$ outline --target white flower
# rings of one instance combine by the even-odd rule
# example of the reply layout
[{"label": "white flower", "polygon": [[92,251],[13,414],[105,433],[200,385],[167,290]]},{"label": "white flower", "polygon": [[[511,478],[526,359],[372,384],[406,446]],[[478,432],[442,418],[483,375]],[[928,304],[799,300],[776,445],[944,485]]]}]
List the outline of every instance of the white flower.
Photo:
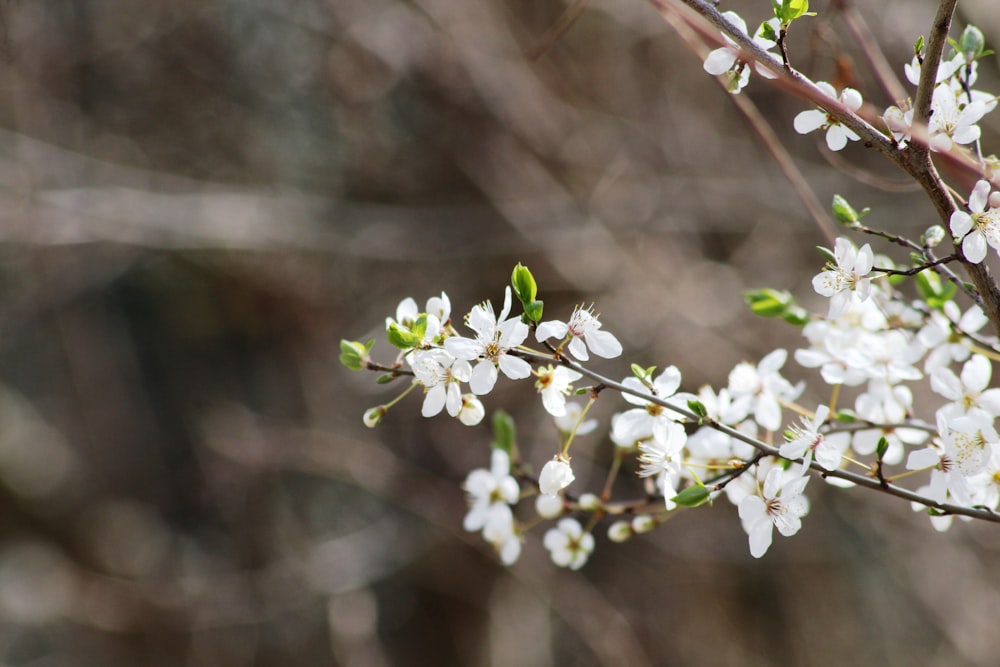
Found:
[{"label": "white flower", "polygon": [[571,339],[568,345],[569,352],[579,360],[589,360],[588,349],[598,356],[605,358],[613,358],[622,354],[622,346],[613,334],[601,330],[602,324],[592,312],[592,307],[587,309],[576,307],[568,323],[556,320],[540,323],[536,330],[536,339],[541,342],[550,338],[557,338],[561,340],[568,335]]},{"label": "white flower", "polygon": [[911,137],[912,127],[912,121],[914,110],[911,108],[904,110],[896,106],[889,106],[883,114],[883,119],[892,134],[893,138],[903,147],[908,143]]},{"label": "white flower", "polygon": [[571,518],[566,518],[559,521],[556,527],[547,531],[543,539],[544,546],[549,550],[551,558],[556,565],[576,570],[583,566],[594,549],[594,538],[590,533],[586,533],[578,521]]},{"label": "white flower", "polygon": [[950,228],[956,238],[962,238],[962,251],[968,261],[974,263],[982,263],[987,251],[987,244],[995,249],[1000,251],[1000,210],[993,208],[987,209],[991,187],[988,181],[980,179],[974,187],[968,201],[969,212],[955,211],[950,218]]},{"label": "white flower", "polygon": [[676,488],[682,477],[681,455],[687,436],[683,426],[675,421],[667,425],[667,434],[665,439],[653,438],[639,443],[640,454],[638,458],[641,465],[639,477],[655,477],[657,485],[665,500],[665,509],[672,510],[677,506],[672,499],[677,495]]},{"label": "white flower", "polygon": [[955,463],[955,467],[960,474],[966,477],[979,473],[984,469],[1000,438],[992,425],[993,417],[978,409],[972,409],[966,415],[952,419],[948,418],[942,411],[938,412],[938,432],[945,450]]},{"label": "white flower", "polygon": [[734,398],[738,399],[749,395],[754,419],[765,430],[774,432],[781,428],[781,401],[791,401],[798,397],[804,387],[791,385],[779,372],[787,359],[787,350],[777,349],[766,355],[756,366],[746,362],[739,363],[730,373],[728,388]]},{"label": "white flower", "polygon": [[[826,129],[826,141],[830,150],[835,151],[843,150],[849,140],[856,141],[860,139],[859,135],[820,109],[814,109],[800,112],[793,121],[794,130],[803,135],[821,128]],[[816,82],[817,86],[824,94],[833,99],[837,99],[852,112],[858,111],[861,107],[863,102],[861,94],[857,90],[850,88],[845,88],[838,97],[833,86],[826,82]]]},{"label": "white flower", "polygon": [[965,363],[960,378],[946,367],[936,367],[931,370],[931,389],[953,402],[941,408],[947,417],[958,417],[974,409],[982,410],[994,418],[1000,416],[1000,388],[989,389],[992,368],[989,359],[976,353]]},{"label": "white flower", "polygon": [[556,417],[564,416],[566,412],[566,397],[572,389],[571,383],[582,378],[581,374],[563,366],[549,366],[545,368],[540,368],[537,372],[536,387],[542,398],[543,405],[548,413]]},{"label": "white flower", "polygon": [[[971,495],[966,479],[958,470],[952,454],[932,446],[919,450],[912,451],[907,459],[906,468],[910,470],[922,470],[930,468],[930,479],[928,484],[916,490],[916,493],[930,500],[943,503],[949,501],[962,505],[969,505]],[[931,513],[930,520],[934,528],[939,531],[947,530],[952,522],[952,515],[941,516]],[[927,512],[927,506],[915,502],[910,504],[914,511]]]},{"label": "white flower", "polygon": [[508,286],[505,291],[505,302],[499,318],[495,315],[492,305],[489,301],[473,307],[466,318],[466,324],[478,335],[475,339],[453,336],[444,341],[445,349],[456,358],[469,361],[480,359],[479,363],[472,370],[470,384],[471,391],[479,396],[488,393],[493,389],[498,376],[497,367],[510,379],[521,379],[531,376],[531,365],[522,359],[507,354],[510,349],[523,343],[529,332],[528,327],[517,316],[506,320],[511,308],[511,290]]},{"label": "white flower", "polygon": [[687,436],[683,425],[676,422],[672,422],[667,425],[666,436],[662,439],[653,438],[639,443],[640,456],[638,458],[641,464],[639,475],[641,477],[657,476],[665,472],[672,472],[676,470],[679,457],[687,440]]},{"label": "white flower", "polygon": [[539,478],[539,487],[542,494],[549,495],[554,495],[559,493],[563,489],[569,486],[575,479],[572,469],[567,459],[560,456],[556,456],[544,465]]},{"label": "white flower", "polygon": [[406,356],[417,380],[424,385],[426,391],[422,409],[422,415],[429,418],[439,414],[446,406],[449,416],[458,417],[463,406],[463,401],[460,383],[469,381],[471,374],[471,367],[467,361],[457,359],[440,347],[426,350],[416,350]]},{"label": "white flower", "polygon": [[563,433],[570,433],[576,428],[575,435],[585,435],[594,431],[598,425],[598,419],[590,419],[584,420],[581,424],[580,419],[583,413],[583,408],[579,403],[573,402],[568,402],[565,406],[565,411],[563,415],[554,417],[554,421],[559,431]]},{"label": "white flower", "polygon": [[483,530],[483,538],[492,545],[499,556],[503,564],[508,566],[513,564],[518,559],[521,552],[521,541],[510,506],[504,505],[498,505],[488,518]]},{"label": "white flower", "polygon": [[955,330],[969,334],[974,334],[987,325],[988,320],[980,307],[974,304],[963,315],[954,300],[948,300],[941,311],[935,310],[931,311],[929,320],[918,333],[917,340],[930,351],[925,362],[925,371],[930,372],[933,367],[946,366],[952,362],[964,362],[971,355],[970,342],[965,336],[956,335]]},{"label": "white flower", "polygon": [[[957,53],[949,60],[941,59],[936,76],[935,83],[940,83],[947,79],[951,78],[965,63],[965,59],[963,54]],[[914,85],[918,85],[922,66],[920,59],[915,54],[912,60],[909,64],[904,64],[904,73],[908,81]]]},{"label": "white flower", "polygon": [[828,318],[835,319],[847,311],[855,297],[861,301],[867,300],[871,293],[871,279],[867,277],[874,265],[874,256],[869,243],[857,249],[850,240],[839,236],[835,241],[834,255],[837,265],[829,265],[814,277],[812,283],[814,290],[820,295],[831,299],[829,309]]},{"label": "white flower", "polygon": [[[420,342],[425,345],[434,341],[441,331],[442,326],[450,319],[450,301],[446,293],[442,292],[440,297],[431,297],[426,303],[425,312],[427,316],[425,329]],[[414,298],[408,297],[398,304],[395,318],[386,318],[386,330],[395,325],[405,332],[411,332],[421,314]]]},{"label": "white flower", "polygon": [[[673,413],[662,406],[631,394],[623,393],[622,397],[632,405],[641,406],[619,414],[613,421],[612,439],[617,443],[632,443],[652,437],[666,443],[669,424],[674,423]],[[652,383],[652,391],[636,377],[625,378],[621,384],[635,391],[662,399],[667,399],[673,397],[681,383],[681,372],[674,366],[668,366]],[[684,401],[678,400],[679,405],[685,405]]]},{"label": "white flower", "polygon": [[[750,75],[750,69],[747,64],[739,60],[740,50],[736,43],[727,35],[722,33],[727,45],[714,50],[708,54],[703,66],[704,70],[714,76],[728,75],[727,88],[732,93],[737,94],[747,85]],[[751,41],[767,52],[777,44],[772,40],[765,38],[762,33],[768,24],[776,35],[781,26],[777,19],[772,19],[759,27]],[[746,22],[739,15],[732,11],[728,11],[721,14],[743,34],[747,34]],[[767,78],[775,78],[775,76],[767,67],[757,62],[756,67],[759,74]]]},{"label": "white flower", "polygon": [[775,466],[769,470],[764,481],[763,487],[757,494],[744,496],[739,505],[739,513],[744,529],[748,534],[751,555],[756,558],[763,557],[772,542],[773,527],[777,527],[780,533],[786,537],[796,534],[801,527],[801,517],[807,514],[809,507],[808,499],[802,495],[809,478],[804,474],[805,470],[797,465],[787,471]]},{"label": "white flower", "polygon": [[506,452],[500,449],[492,449],[490,470],[476,469],[470,472],[465,481],[463,486],[468,495],[470,508],[464,519],[463,525],[466,530],[472,532],[479,531],[484,528],[493,512],[497,511],[498,505],[503,507],[517,502],[520,491],[516,480],[510,473],[510,460]]},{"label": "white flower", "polygon": [[819,405],[812,420],[802,419],[802,425],[789,427],[795,438],[781,445],[779,452],[781,456],[790,459],[799,459],[806,455],[806,466],[812,456],[824,469],[833,470],[839,468],[843,452],[836,439],[826,437],[818,431],[829,415],[829,408],[825,405]]},{"label": "white flower", "polygon": [[953,143],[966,144],[972,143],[980,139],[981,131],[977,124],[986,113],[986,105],[980,101],[975,101],[959,106],[954,90],[947,84],[940,84],[935,89],[932,96],[932,112],[928,122],[928,131],[931,136],[929,144],[933,150],[948,151]]}]

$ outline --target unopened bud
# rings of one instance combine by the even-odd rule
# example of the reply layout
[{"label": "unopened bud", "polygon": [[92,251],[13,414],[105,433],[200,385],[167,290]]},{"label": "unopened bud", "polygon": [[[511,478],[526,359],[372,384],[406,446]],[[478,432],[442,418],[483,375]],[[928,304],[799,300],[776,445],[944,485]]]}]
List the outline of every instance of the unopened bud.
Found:
[{"label": "unopened bud", "polygon": [[985,48],[985,40],[982,31],[973,25],[967,25],[958,42],[959,48],[968,63],[980,58]]},{"label": "unopened bud", "polygon": [[625,542],[634,534],[631,525],[626,521],[617,521],[610,526],[607,533],[608,537],[612,542],[621,543]]},{"label": "unopened bud", "polygon": [[595,494],[589,493],[584,493],[579,497],[578,504],[581,509],[587,511],[597,511],[601,506],[601,501]]},{"label": "unopened bud", "polygon": [[938,246],[945,238],[945,230],[943,226],[939,225],[934,225],[926,230],[924,234],[924,241],[927,246],[932,248]]},{"label": "unopened bud", "polygon": [[650,515],[639,515],[632,520],[631,527],[635,534],[640,534],[647,533],[653,530],[656,526],[656,522]]},{"label": "unopened bud", "polygon": [[536,512],[543,518],[548,519],[552,519],[561,515],[564,507],[562,496],[550,494],[542,494],[536,497],[535,506]]},{"label": "unopened bud", "polygon": [[377,406],[372,408],[371,408],[364,413],[363,420],[365,425],[370,428],[373,428],[379,424],[385,416],[387,412],[386,406]]}]

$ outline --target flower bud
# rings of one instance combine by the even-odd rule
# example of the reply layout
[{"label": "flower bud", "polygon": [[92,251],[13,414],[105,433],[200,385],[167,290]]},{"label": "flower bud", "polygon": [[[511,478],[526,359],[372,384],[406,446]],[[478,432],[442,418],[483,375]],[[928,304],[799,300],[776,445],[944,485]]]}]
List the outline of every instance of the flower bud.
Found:
[{"label": "flower bud", "polygon": [[635,534],[640,534],[647,533],[653,530],[656,526],[656,521],[650,515],[640,515],[635,517],[632,521],[631,527]]},{"label": "flower bud", "polygon": [[567,460],[560,456],[556,456],[551,460],[546,463],[541,472],[539,480],[539,486],[542,494],[553,495],[558,493],[574,481],[575,477]]},{"label": "flower bud", "polygon": [[543,494],[536,497],[535,506],[536,511],[542,518],[549,519],[553,519],[561,515],[563,510],[564,504],[561,496],[548,494]]},{"label": "flower bud", "polygon": [[474,394],[468,393],[462,396],[462,406],[457,416],[461,423],[468,426],[474,426],[480,423],[485,415],[485,409],[481,401]]},{"label": "flower bud", "polygon": [[964,56],[967,62],[971,62],[977,59],[982,55],[985,48],[985,40],[982,31],[974,25],[967,25],[958,42],[960,51]]},{"label": "flower bud", "polygon": [[370,428],[373,428],[381,422],[387,412],[385,406],[378,406],[371,408],[364,413],[363,420],[365,425]]},{"label": "flower bud", "polygon": [[578,504],[581,509],[587,511],[595,511],[601,508],[601,501],[595,494],[589,493],[584,493],[579,497]]},{"label": "flower bud", "polygon": [[612,542],[621,543],[625,542],[634,534],[631,525],[626,521],[616,521],[609,527],[607,535]]},{"label": "flower bud", "polygon": [[924,234],[924,241],[928,247],[933,248],[940,244],[945,237],[945,231],[943,226],[939,225],[934,225],[926,230]]}]

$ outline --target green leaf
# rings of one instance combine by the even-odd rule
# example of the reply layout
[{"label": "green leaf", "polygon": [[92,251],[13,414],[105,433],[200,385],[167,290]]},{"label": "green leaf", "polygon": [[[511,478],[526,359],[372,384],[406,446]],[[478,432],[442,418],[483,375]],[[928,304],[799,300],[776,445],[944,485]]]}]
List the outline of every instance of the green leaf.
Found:
[{"label": "green leaf", "polygon": [[953,298],[957,291],[956,285],[942,280],[939,274],[932,270],[928,269],[916,274],[915,281],[918,291],[930,308],[937,310],[941,310],[947,302]]},{"label": "green leaf", "polygon": [[807,15],[815,15],[808,12],[809,5],[808,0],[782,0],[780,6],[775,0],[771,0],[775,16],[786,26],[797,19]]},{"label": "green leaf", "polygon": [[689,507],[696,507],[704,503],[709,499],[710,495],[708,488],[703,485],[694,485],[686,488],[670,499],[679,505]]},{"label": "green leaf", "polygon": [[648,383],[652,375],[656,368],[656,366],[651,366],[647,368],[644,368],[635,363],[631,363],[631,370],[634,376],[645,383]]},{"label": "green leaf", "polygon": [[790,324],[801,327],[809,323],[810,317],[808,311],[796,305],[791,305],[782,316],[785,321]]},{"label": "green leaf", "polygon": [[853,411],[847,410],[841,410],[836,413],[833,418],[836,421],[840,423],[846,423],[848,424],[857,422],[857,415]]},{"label": "green leaf", "polygon": [[536,299],[537,293],[537,285],[535,280],[529,269],[520,263],[518,263],[513,270],[511,278],[512,285],[518,298],[525,307]]},{"label": "green leaf", "polygon": [[707,409],[705,407],[700,401],[691,399],[687,401],[688,408],[697,415],[699,419],[704,419],[708,417]]},{"label": "green leaf", "polygon": [[782,317],[794,301],[792,295],[786,291],[781,291],[769,288],[744,291],[744,299],[754,314],[764,317]]},{"label": "green leaf", "polygon": [[399,377],[392,374],[387,373],[379,376],[376,381],[377,384],[387,384]]},{"label": "green leaf", "polygon": [[511,455],[516,439],[516,432],[515,423],[511,415],[503,410],[497,410],[493,413],[492,420],[492,427],[494,439],[492,446],[505,452]]},{"label": "green leaf", "polygon": [[883,458],[889,447],[889,442],[883,435],[879,440],[877,444],[876,451],[877,458],[880,460]]},{"label": "green leaf", "polygon": [[914,44],[914,55],[921,56],[924,47],[925,41],[923,36],[919,36]]},{"label": "green leaf", "polygon": [[834,216],[837,220],[843,224],[850,225],[856,223],[860,218],[857,212],[843,196],[835,193],[832,203],[832,208]]},{"label": "green leaf", "polygon": [[355,341],[349,341],[343,338],[340,342],[340,348],[341,352],[339,358],[340,362],[346,367],[351,370],[360,370],[364,368],[368,360],[368,354],[375,340],[372,340],[365,344]]},{"label": "green leaf", "polygon": [[537,323],[541,321],[543,310],[543,301],[539,300],[534,300],[524,305],[524,316],[532,322]]},{"label": "green leaf", "polygon": [[765,21],[759,27],[757,33],[763,38],[770,41],[777,42],[780,36],[776,33],[772,24]]},{"label": "green leaf", "polygon": [[387,329],[387,338],[389,343],[398,348],[403,349],[410,349],[419,345],[421,341],[421,336],[417,336],[411,331],[399,326],[396,322],[392,322]]}]

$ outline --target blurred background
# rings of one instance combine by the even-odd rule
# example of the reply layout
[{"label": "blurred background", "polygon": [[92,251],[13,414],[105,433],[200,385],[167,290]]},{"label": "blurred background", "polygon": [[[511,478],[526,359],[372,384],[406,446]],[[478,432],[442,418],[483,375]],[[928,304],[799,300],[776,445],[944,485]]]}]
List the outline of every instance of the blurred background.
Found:
[{"label": "blurred background", "polygon": [[[544,525],[528,533],[520,562],[505,569],[480,537],[461,530],[464,476],[488,463],[489,428],[419,418],[419,398],[409,396],[375,431],[364,428],[360,415],[400,390],[338,365],[338,340],[378,338],[400,300],[449,293],[456,318],[485,297],[499,303],[514,263],[525,262],[539,279],[548,317],[567,318],[574,303],[596,301],[607,327],[624,342],[628,361],[682,368],[686,389],[724,381],[733,364],[803,342],[794,328],[749,316],[740,291],[761,285],[790,290],[815,309],[822,307],[808,285],[832,230],[814,223],[731,100],[654,8],[644,0],[594,0],[578,7],[553,0],[3,0],[0,17],[0,665],[22,667],[381,665],[995,665],[1000,645],[994,626],[1000,610],[1000,530],[961,522],[943,536],[904,503],[861,491],[833,492],[812,481],[812,511],[795,539],[778,539],[763,561],[752,560],[734,508],[725,503],[683,514],[651,535],[613,546],[598,528],[596,553],[579,574],[556,569],[541,544]],[[868,224],[913,236],[935,222],[930,206],[878,157],[856,144],[831,159],[818,136],[795,136],[790,121],[804,106],[755,78],[745,93],[777,131],[826,209],[834,192],[874,209]],[[879,109],[895,101],[880,92],[841,11],[868,25],[898,76],[934,14],[931,0],[814,3],[821,16],[796,23],[790,53],[811,77],[857,87]],[[536,398],[501,382],[485,403],[514,413],[525,458],[538,468],[554,452],[554,430]],[[598,490],[611,452],[606,419],[624,403],[608,395],[595,408],[603,428],[573,446],[578,489]],[[996,49],[1000,24],[989,0],[960,3],[958,25],[975,19]],[[723,2],[755,27],[769,12],[769,2]],[[980,88],[997,91],[996,61],[982,62]],[[594,365],[613,378],[629,373],[622,359]],[[986,149],[997,144],[997,120],[984,123]],[[785,373],[794,380],[813,377],[791,360]],[[393,352],[381,341],[374,356],[388,362]],[[556,34],[567,9],[576,21]]]}]

